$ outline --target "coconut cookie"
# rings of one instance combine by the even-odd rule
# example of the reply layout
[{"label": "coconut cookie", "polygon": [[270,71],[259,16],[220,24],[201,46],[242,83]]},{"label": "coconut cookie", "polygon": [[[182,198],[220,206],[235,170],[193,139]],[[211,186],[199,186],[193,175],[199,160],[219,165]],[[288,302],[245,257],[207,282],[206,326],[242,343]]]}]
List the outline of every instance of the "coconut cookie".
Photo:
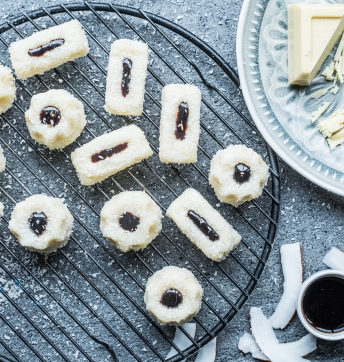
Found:
[{"label": "coconut cookie", "polygon": [[199,311],[201,306],[201,301],[203,293],[203,289],[192,273],[188,269],[171,266],[167,266],[155,273],[148,279],[145,292],[144,299],[146,305],[146,309],[162,324],[180,325],[196,315]]},{"label": "coconut cookie", "polygon": [[260,196],[264,187],[267,182],[269,168],[260,156],[253,150],[243,145],[232,145],[223,150],[218,151],[211,161],[209,180],[210,184],[214,189],[218,199],[222,202],[228,203],[236,207],[246,201],[251,200]]},{"label": "coconut cookie", "polygon": [[50,90],[44,93],[37,94],[32,97],[30,107],[25,114],[27,124],[31,137],[39,143],[45,145],[50,149],[58,149],[63,148],[72,143],[80,135],[86,124],[83,104],[77,99],[65,90]]},{"label": "coconut cookie", "polygon": [[73,218],[67,207],[61,199],[51,197],[41,194],[39,195],[34,195],[17,204],[13,210],[9,224],[9,228],[14,235],[18,238],[20,244],[26,248],[35,251],[43,253],[49,253],[55,251],[67,243],[72,230],[73,222]]},{"label": "coconut cookie", "polygon": [[193,163],[197,162],[197,150],[200,132],[200,121],[201,93],[198,87],[186,84],[171,84],[164,87],[162,91],[162,107],[160,125],[159,150],[159,156],[161,161],[167,163]]},{"label": "coconut cookie", "polygon": [[182,232],[209,258],[215,261],[221,261],[236,247],[241,240],[239,233],[223,218],[219,212],[212,207],[200,193],[195,190],[190,188],[183,192],[169,207],[166,212],[166,215],[173,219]]},{"label": "coconut cookie", "polygon": [[80,180],[83,185],[91,185],[101,181],[110,176],[122,170],[151,156],[153,153],[143,132],[140,128],[134,125],[130,125],[96,138],[90,142],[77,149],[71,154],[71,158]]},{"label": "coconut cookie", "polygon": [[101,219],[100,228],[105,238],[107,239],[123,252],[131,250],[138,250],[146,247],[160,232],[162,228],[161,220],[163,215],[159,207],[145,192],[139,191],[127,191],[118,194],[105,204],[101,211]]},{"label": "coconut cookie", "polygon": [[11,107],[13,103],[15,98],[16,90],[14,78],[10,69],[2,65],[0,65],[0,114],[4,113],[7,110]]},{"label": "coconut cookie", "polygon": [[0,145],[0,172],[3,172],[5,170],[6,164],[6,160],[4,156],[2,147]]},{"label": "coconut cookie", "polygon": [[67,62],[83,56],[87,55],[89,51],[88,41],[80,23],[76,19],[66,23],[41,31],[37,32],[30,36],[22,40],[12,43],[9,49],[13,68],[15,69],[18,78],[24,79],[46,71]]},{"label": "coconut cookie", "polygon": [[148,61],[148,48],[147,44],[137,41],[126,39],[120,39],[113,42],[110,53],[106,86],[105,105],[105,110],[112,114],[137,116],[142,115],[145,89],[145,83]]}]

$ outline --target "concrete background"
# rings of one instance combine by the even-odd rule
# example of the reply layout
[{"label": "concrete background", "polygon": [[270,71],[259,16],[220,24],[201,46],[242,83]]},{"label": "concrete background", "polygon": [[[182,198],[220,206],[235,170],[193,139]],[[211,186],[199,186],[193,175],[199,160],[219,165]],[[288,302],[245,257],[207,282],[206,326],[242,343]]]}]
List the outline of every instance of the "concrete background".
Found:
[{"label": "concrete background", "polygon": [[[241,354],[237,348],[238,339],[245,331],[249,331],[248,313],[251,306],[262,306],[266,315],[270,315],[281,297],[283,280],[279,255],[279,246],[286,243],[299,241],[302,245],[304,261],[305,278],[317,271],[325,267],[322,263],[323,256],[333,246],[344,247],[343,236],[343,199],[318,187],[299,175],[279,159],[281,171],[281,212],[279,226],[275,246],[258,286],[243,309],[232,322],[218,337],[217,361],[252,361],[251,356]],[[235,43],[238,19],[243,0],[198,0],[194,1],[182,0],[121,0],[121,4],[141,8],[176,22],[206,41],[232,65],[236,65]],[[24,1],[10,0],[0,0],[0,23],[9,17],[17,15],[22,11],[29,11],[40,6],[71,2],[67,0],[28,0]],[[313,361],[342,361],[344,353],[344,342],[330,343],[318,340],[318,349],[308,357]],[[284,332],[276,332],[281,342],[296,340],[306,333],[296,316]]]}]

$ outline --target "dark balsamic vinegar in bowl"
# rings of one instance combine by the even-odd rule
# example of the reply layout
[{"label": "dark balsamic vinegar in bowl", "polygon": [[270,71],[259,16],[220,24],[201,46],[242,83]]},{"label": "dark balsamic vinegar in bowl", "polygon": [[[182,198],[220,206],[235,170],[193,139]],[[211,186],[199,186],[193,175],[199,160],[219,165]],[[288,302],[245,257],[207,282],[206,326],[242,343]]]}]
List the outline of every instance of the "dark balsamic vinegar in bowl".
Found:
[{"label": "dark balsamic vinegar in bowl", "polygon": [[303,298],[303,314],[309,324],[314,328],[324,333],[338,333],[344,331],[344,278],[340,277],[341,276],[328,275],[319,278],[312,282],[305,291]]}]

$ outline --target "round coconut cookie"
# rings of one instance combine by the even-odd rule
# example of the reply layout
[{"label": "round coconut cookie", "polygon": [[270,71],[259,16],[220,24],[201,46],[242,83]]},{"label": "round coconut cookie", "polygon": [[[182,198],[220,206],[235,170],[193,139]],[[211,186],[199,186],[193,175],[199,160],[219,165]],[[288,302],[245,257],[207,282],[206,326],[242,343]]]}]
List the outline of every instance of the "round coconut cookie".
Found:
[{"label": "round coconut cookie", "polygon": [[42,194],[40,195],[34,195],[17,204],[13,210],[9,224],[9,228],[14,235],[18,238],[20,244],[26,248],[35,251],[43,253],[49,253],[55,251],[67,243],[72,230],[73,222],[73,218],[67,207],[61,199],[50,197]]},{"label": "round coconut cookie", "polygon": [[0,65],[0,114],[1,114],[8,110],[12,105],[14,101],[16,92],[15,83],[15,81],[11,71],[9,68],[2,65]]},{"label": "round coconut cookie", "polygon": [[218,151],[211,161],[209,180],[211,186],[213,187],[218,198],[221,202],[228,203],[236,207],[245,202],[251,200],[260,196],[268,178],[268,167],[261,157],[253,150],[243,145],[232,145],[223,150]]},{"label": "round coconut cookie", "polygon": [[161,324],[180,325],[196,315],[200,310],[203,291],[201,286],[192,273],[192,272],[184,268],[180,268],[175,266],[167,266],[152,275],[147,282],[144,298],[146,308]]},{"label": "round coconut cookie", "polygon": [[50,90],[44,93],[37,94],[32,97],[30,107],[25,114],[27,124],[31,137],[39,143],[44,145],[51,149],[58,149],[63,148],[75,141],[86,125],[86,121],[83,104],[77,99],[65,90]]},{"label": "round coconut cookie", "polygon": [[159,207],[145,192],[139,191],[127,191],[115,195],[111,200],[106,203],[101,211],[101,220],[100,227],[104,237],[112,243],[119,249],[124,252],[131,250],[138,250],[146,247],[160,232],[162,228],[161,220],[163,215]]}]

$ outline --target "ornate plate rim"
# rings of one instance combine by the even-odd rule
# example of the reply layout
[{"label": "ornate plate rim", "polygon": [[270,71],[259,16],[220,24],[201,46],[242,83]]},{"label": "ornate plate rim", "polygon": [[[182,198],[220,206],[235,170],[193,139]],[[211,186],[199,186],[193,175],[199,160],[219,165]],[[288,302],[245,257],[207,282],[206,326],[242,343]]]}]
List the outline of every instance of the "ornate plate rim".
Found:
[{"label": "ornate plate rim", "polygon": [[[344,185],[335,185],[319,177],[311,171],[309,166],[305,167],[305,164],[301,158],[293,159],[290,152],[286,147],[283,147],[283,142],[278,142],[281,140],[273,137],[269,132],[267,125],[262,121],[255,107],[255,100],[250,96],[249,89],[251,85],[248,83],[246,75],[247,68],[244,64],[250,60],[244,57],[243,47],[244,43],[244,32],[249,23],[247,20],[249,15],[249,10],[253,11],[260,4],[255,0],[244,0],[238,23],[237,38],[236,42],[237,64],[240,81],[240,86],[248,109],[258,129],[271,148],[292,168],[307,179],[326,190],[344,197]],[[278,119],[272,109],[271,111],[276,119]],[[329,168],[332,168],[320,161],[319,162]],[[259,77],[260,79],[260,71],[258,68]],[[269,103],[268,98],[265,102]],[[263,91],[264,95],[266,96],[264,89]],[[302,151],[305,150],[301,147]],[[261,19],[262,22],[263,17]]]}]

